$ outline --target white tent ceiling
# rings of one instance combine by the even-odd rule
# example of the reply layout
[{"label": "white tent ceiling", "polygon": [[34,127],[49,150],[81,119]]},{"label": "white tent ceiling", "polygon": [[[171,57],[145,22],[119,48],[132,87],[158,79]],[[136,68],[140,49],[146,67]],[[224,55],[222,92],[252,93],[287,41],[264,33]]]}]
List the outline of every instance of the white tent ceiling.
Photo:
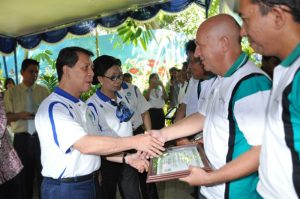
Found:
[{"label": "white tent ceiling", "polygon": [[0,36],[16,37],[46,31],[53,29],[60,28],[64,26],[69,26],[76,22],[89,19],[97,18],[119,12],[124,12],[130,10],[132,10],[149,5],[156,4],[159,2],[166,2],[166,0],[0,0]]}]

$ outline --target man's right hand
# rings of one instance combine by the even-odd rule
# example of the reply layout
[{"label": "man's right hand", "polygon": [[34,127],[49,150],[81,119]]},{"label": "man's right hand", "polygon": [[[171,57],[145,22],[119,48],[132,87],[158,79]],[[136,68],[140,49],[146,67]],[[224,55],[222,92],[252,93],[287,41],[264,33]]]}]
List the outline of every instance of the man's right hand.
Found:
[{"label": "man's right hand", "polygon": [[145,152],[150,155],[154,157],[156,157],[162,154],[162,150],[163,152],[165,150],[164,146],[163,148],[164,142],[148,134],[141,134],[139,135],[133,136],[133,140],[134,138],[132,145],[134,145],[136,150]]}]

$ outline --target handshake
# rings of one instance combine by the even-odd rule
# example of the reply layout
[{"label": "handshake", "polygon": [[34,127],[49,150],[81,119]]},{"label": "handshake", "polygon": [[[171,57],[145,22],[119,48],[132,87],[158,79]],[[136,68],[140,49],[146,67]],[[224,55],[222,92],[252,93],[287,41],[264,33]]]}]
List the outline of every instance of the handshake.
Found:
[{"label": "handshake", "polygon": [[149,163],[148,159],[150,158],[157,157],[162,154],[165,149],[163,146],[167,139],[168,138],[164,137],[160,130],[149,130],[151,131],[146,131],[145,134],[141,134],[131,137],[130,138],[133,146],[138,152],[134,154],[129,155],[124,159],[126,163],[135,168],[140,172],[148,171]]}]

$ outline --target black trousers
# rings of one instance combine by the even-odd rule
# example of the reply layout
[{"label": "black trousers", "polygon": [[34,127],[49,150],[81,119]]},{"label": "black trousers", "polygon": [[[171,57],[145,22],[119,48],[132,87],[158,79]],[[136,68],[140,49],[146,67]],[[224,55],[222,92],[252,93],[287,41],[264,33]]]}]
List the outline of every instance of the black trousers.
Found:
[{"label": "black trousers", "polygon": [[[34,189],[38,190],[39,194],[39,198],[40,196],[40,188],[42,180],[42,176],[41,173],[42,167],[40,158],[41,154],[40,145],[39,139],[37,134],[31,135],[29,133],[23,132],[25,133],[16,133],[14,137],[14,140],[13,145],[24,167],[20,174],[21,179],[21,183],[24,188],[25,192],[26,199],[32,199],[33,197],[33,191]],[[38,187],[34,187],[34,181],[35,177],[37,177],[37,181]]]},{"label": "black trousers", "polygon": [[[142,172],[144,173],[138,173],[139,179],[140,190],[142,195],[142,198],[145,199],[159,199],[159,197],[156,185],[155,183],[146,183],[147,176],[147,172]],[[134,136],[135,135],[144,133],[144,130],[141,125],[140,127],[133,131]]]},{"label": "black trousers", "polygon": [[163,109],[152,108],[148,110],[150,111],[149,112],[151,119],[152,129],[158,130],[163,128],[165,125],[165,117]]},{"label": "black trousers", "polygon": [[21,177],[20,173],[12,179],[8,181],[1,185],[0,186],[0,198],[3,199],[24,199],[25,196],[23,188],[21,182]]},{"label": "black trousers", "polygon": [[110,162],[103,158],[101,160],[101,167],[102,183],[102,187],[104,198],[105,199],[116,199],[116,190],[118,184],[119,186],[120,193],[123,199],[141,199],[141,195],[139,189],[139,184],[138,173],[136,169],[126,164]]}]

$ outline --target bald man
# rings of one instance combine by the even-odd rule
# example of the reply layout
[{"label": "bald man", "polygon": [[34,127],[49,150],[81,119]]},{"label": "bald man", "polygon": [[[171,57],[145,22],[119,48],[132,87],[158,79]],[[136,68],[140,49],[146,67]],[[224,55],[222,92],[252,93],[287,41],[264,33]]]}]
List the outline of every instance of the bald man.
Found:
[{"label": "bald man", "polygon": [[240,0],[239,13],[244,22],[242,27],[241,34],[248,37],[252,47],[258,52],[264,55],[278,57],[282,62],[274,69],[273,80],[274,82],[268,108],[266,128],[261,150],[259,172],[260,180],[258,184],[258,192],[265,198],[290,198],[288,199],[300,198],[300,97],[299,93],[300,81],[300,0]]},{"label": "bald man", "polygon": [[201,24],[197,32],[196,39],[196,46],[195,56],[201,59],[206,70],[213,72],[217,76],[201,103],[198,112],[179,122],[171,126],[158,131],[151,131],[152,135],[157,137],[162,141],[169,141],[183,136],[187,136],[203,130],[204,134],[204,146],[206,154],[208,158],[215,170],[209,173],[198,167],[190,167],[190,175],[179,180],[185,181],[191,185],[201,185],[201,193],[200,198],[259,198],[256,188],[258,177],[257,173],[260,147],[264,128],[267,102],[270,94],[271,81],[263,71],[255,66],[248,58],[246,54],[241,51],[240,38],[239,34],[240,28],[234,19],[228,15],[222,14],[210,18]]}]

